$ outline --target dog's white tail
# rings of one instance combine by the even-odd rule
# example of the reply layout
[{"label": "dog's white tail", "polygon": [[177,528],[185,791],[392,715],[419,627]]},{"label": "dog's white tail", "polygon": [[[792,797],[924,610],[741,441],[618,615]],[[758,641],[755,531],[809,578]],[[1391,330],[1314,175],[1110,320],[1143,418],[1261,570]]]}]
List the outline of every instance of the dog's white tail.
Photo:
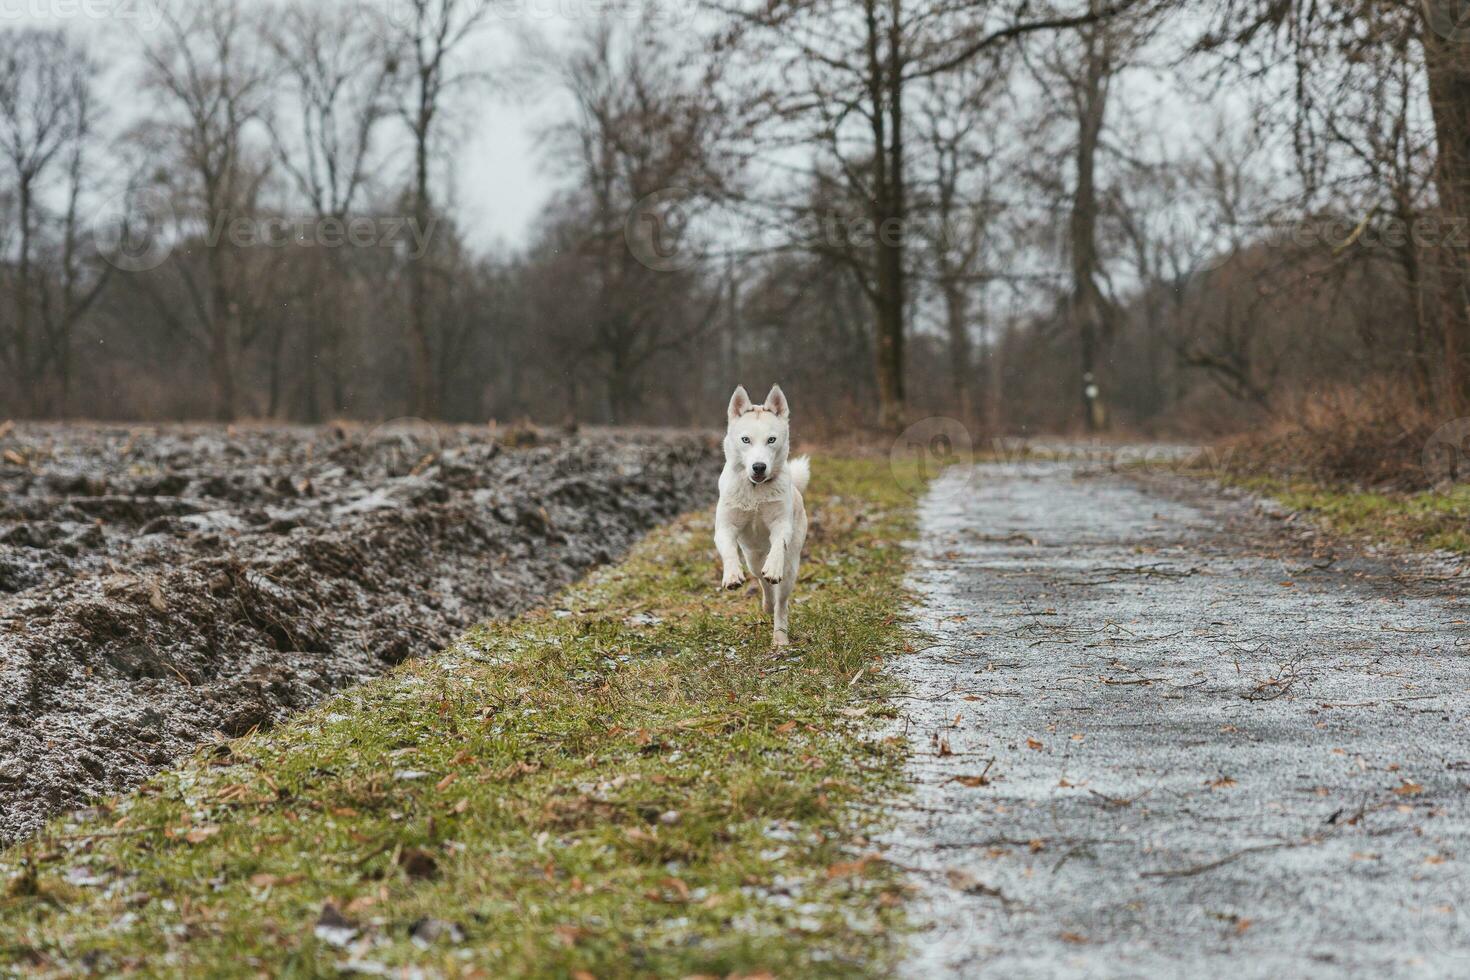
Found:
[{"label": "dog's white tail", "polygon": [[797,490],[804,493],[807,488],[810,478],[810,457],[805,455],[789,461],[788,467],[793,483]]}]

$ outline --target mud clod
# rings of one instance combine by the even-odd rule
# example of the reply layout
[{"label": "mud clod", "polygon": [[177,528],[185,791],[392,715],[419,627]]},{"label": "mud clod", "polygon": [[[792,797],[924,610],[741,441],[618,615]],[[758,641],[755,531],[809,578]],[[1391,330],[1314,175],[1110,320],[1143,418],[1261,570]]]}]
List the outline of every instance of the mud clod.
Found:
[{"label": "mud clod", "polygon": [[309,428],[125,427],[22,425],[0,440],[27,463],[0,467],[0,844],[37,830],[47,816],[132,787],[171,760],[222,733],[231,736],[274,723],[339,689],[441,646],[477,619],[520,612],[593,565],[619,556],[641,533],[684,510],[708,502],[718,466],[713,444],[697,437],[548,436],[502,445],[488,431],[431,427]]}]

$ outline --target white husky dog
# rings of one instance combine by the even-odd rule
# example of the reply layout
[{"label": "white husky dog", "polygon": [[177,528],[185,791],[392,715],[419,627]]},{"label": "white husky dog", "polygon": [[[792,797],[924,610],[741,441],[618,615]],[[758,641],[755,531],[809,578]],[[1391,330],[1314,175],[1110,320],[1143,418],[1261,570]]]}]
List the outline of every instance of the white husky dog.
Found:
[{"label": "white husky dog", "polygon": [[796,581],[807,529],[803,493],[809,482],[809,459],[805,456],[789,460],[789,404],[779,386],[773,386],[763,406],[753,404],[743,385],[735,390],[728,407],[728,426],[724,444],[726,462],[719,481],[720,494],[716,512],[715,541],[723,566],[722,588],[734,591],[746,581],[740,558],[759,581],[763,611],[774,616],[773,646],[788,645],[789,603]]}]

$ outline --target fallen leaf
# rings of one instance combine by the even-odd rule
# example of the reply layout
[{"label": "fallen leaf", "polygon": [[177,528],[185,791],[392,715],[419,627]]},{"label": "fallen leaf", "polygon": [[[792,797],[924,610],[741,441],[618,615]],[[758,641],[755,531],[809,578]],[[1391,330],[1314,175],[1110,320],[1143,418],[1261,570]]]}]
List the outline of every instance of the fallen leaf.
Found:
[{"label": "fallen leaf", "polygon": [[587,935],[587,930],[578,926],[565,924],[555,926],[553,930],[559,941],[568,948],[574,947],[580,939]]},{"label": "fallen leaf", "polygon": [[349,902],[344,911],[347,916],[354,916],[366,911],[377,903],[377,899],[371,895],[362,895]]},{"label": "fallen leaf", "polygon": [[429,852],[420,848],[407,848],[399,855],[398,864],[406,876],[411,879],[420,880],[431,879],[437,876],[438,870],[437,859]]},{"label": "fallen leaf", "polygon": [[689,886],[675,877],[668,877],[658,884],[665,889],[669,890],[679,896],[679,901],[684,902],[689,902]]},{"label": "fallen leaf", "polygon": [[1394,788],[1392,792],[1398,795],[1405,796],[1417,795],[1423,793],[1423,786],[1406,779],[1399,786]]},{"label": "fallen leaf", "polygon": [[305,878],[300,874],[291,874],[280,876],[268,873],[258,873],[250,878],[250,884],[258,888],[275,887],[283,887],[298,883]]},{"label": "fallen leaf", "polygon": [[1027,747],[1033,750],[1042,750],[1044,747],[1044,743],[1032,737],[1028,737],[1026,740]]},{"label": "fallen leaf", "polygon": [[216,825],[204,825],[189,829],[183,836],[186,841],[191,844],[198,844],[216,835],[220,832],[220,827]]},{"label": "fallen leaf", "polygon": [[881,854],[874,853],[867,853],[855,861],[834,863],[826,869],[826,877],[830,879],[855,876],[865,874],[868,868],[873,864],[884,860]]},{"label": "fallen leaf", "polygon": [[1073,932],[1062,932],[1059,937],[1065,942],[1078,945],[1087,944],[1091,942],[1088,938],[1080,934]]},{"label": "fallen leaf", "polygon": [[970,788],[977,788],[986,786],[990,784],[990,780],[985,775],[968,775],[953,777],[953,781]]},{"label": "fallen leaf", "polygon": [[1214,780],[1207,781],[1206,785],[1212,789],[1227,788],[1237,786],[1237,781],[1230,777],[1226,776],[1222,776]]}]

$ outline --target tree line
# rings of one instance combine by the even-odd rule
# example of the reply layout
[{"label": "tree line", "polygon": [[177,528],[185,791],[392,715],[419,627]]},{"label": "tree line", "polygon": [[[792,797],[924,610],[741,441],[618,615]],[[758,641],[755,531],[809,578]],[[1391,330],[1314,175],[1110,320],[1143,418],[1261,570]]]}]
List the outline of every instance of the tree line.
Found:
[{"label": "tree line", "polygon": [[[1470,32],[1450,0],[1160,2],[1156,0],[852,0],[661,0],[567,11],[554,37],[532,38],[512,0],[167,0],[102,58],[99,38],[71,26],[0,31],[0,205],[5,214],[0,296],[0,413],[30,417],[513,420],[626,424],[710,422],[734,383],[780,381],[814,423],[893,428],[929,414],[949,414],[987,431],[1129,428],[1156,431],[1227,431],[1286,414],[1308,393],[1378,384],[1439,415],[1464,414],[1470,388]],[[492,100],[541,100],[538,152],[557,189],[515,249],[482,250],[457,203],[459,144],[481,126]],[[514,45],[515,57],[492,62],[486,50]]]}]

